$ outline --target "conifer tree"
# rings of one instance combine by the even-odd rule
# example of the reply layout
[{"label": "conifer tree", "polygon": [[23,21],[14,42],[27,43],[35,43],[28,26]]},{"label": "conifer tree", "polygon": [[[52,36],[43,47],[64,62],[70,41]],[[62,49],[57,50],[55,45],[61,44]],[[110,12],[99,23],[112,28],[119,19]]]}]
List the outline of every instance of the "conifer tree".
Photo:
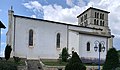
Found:
[{"label": "conifer tree", "polygon": [[71,59],[70,59],[68,64],[66,65],[65,70],[86,70],[86,67],[84,65],[76,52],[75,51],[72,55]]},{"label": "conifer tree", "polygon": [[63,47],[62,54],[62,60],[63,62],[67,62],[67,59],[69,56],[66,46],[64,49]]},{"label": "conifer tree", "polygon": [[11,46],[7,45],[5,49],[5,58],[7,61],[10,57],[10,54],[12,50]]},{"label": "conifer tree", "polygon": [[107,53],[105,62],[103,68],[103,70],[115,70],[119,65],[119,58],[118,53],[115,48],[111,48]]}]

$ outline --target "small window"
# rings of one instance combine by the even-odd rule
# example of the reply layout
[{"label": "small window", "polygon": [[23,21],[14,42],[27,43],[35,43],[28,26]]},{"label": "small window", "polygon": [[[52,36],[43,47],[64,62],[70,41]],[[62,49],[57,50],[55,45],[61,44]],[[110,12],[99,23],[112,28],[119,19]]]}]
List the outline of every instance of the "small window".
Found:
[{"label": "small window", "polygon": [[94,25],[96,25],[96,19],[94,19]]},{"label": "small window", "polygon": [[33,30],[31,30],[33,29],[29,30],[29,46],[33,46]]},{"label": "small window", "polygon": [[86,20],[87,18],[87,13],[86,15]]},{"label": "small window", "polygon": [[100,42],[99,44],[99,52],[101,52],[101,46],[102,46]]},{"label": "small window", "polygon": [[81,22],[83,22],[83,15],[81,18]]},{"label": "small window", "polygon": [[100,26],[102,26],[103,25],[101,20],[100,22]]},{"label": "small window", "polygon": [[104,21],[104,14],[102,14],[102,18]]},{"label": "small window", "polygon": [[97,18],[99,18],[99,13],[97,13]]},{"label": "small window", "polygon": [[57,35],[56,46],[58,48],[60,48],[60,33],[57,33]]},{"label": "small window", "polygon": [[102,14],[100,12],[100,19],[102,19]]},{"label": "small window", "polygon": [[86,20],[86,15],[84,15],[84,20]]},{"label": "small window", "polygon": [[99,25],[99,20],[97,20],[97,24],[95,25]]},{"label": "small window", "polygon": [[95,11],[95,19],[97,14]]},{"label": "small window", "polygon": [[87,51],[90,51],[90,42],[87,42]]},{"label": "small window", "polygon": [[87,14],[84,15],[84,20],[88,19],[87,18]]}]

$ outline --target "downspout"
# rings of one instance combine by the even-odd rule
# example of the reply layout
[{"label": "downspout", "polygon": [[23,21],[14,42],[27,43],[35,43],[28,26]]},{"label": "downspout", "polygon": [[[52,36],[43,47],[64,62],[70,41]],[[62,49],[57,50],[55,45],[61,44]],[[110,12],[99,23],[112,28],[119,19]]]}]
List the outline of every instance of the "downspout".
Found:
[{"label": "downspout", "polygon": [[69,44],[68,46],[69,42],[69,25],[67,25],[67,51],[69,48],[68,49]]},{"label": "downspout", "polygon": [[14,35],[13,39],[14,37],[13,41],[14,39],[13,44],[13,51],[14,53],[13,53],[15,57],[15,32],[16,22],[15,23],[16,19],[14,16]]}]

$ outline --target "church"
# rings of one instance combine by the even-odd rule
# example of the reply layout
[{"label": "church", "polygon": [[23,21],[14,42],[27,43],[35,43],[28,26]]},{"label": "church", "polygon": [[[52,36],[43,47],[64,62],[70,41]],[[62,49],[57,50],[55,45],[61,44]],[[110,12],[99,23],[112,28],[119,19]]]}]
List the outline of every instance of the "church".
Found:
[{"label": "church", "polygon": [[111,30],[109,29],[108,22],[108,15],[110,12],[103,10],[91,7],[90,7],[81,13],[75,18],[78,19],[78,25],[74,25],[74,23],[72,24],[59,22],[48,20],[41,19],[28,17],[25,16],[15,15],[13,10],[12,9],[8,11],[9,20],[8,23],[8,30],[6,35],[7,37],[6,44],[11,46],[12,50],[11,57],[15,56],[16,57],[24,58],[29,59],[57,59],[59,58],[59,54],[61,53],[63,48],[65,47],[68,49],[68,53],[71,54],[72,54],[73,51],[79,53],[77,54],[81,57],[79,58],[92,59],[98,59],[99,52],[101,57],[101,59],[105,59],[108,50],[113,47],[113,41],[114,35],[111,35]]}]

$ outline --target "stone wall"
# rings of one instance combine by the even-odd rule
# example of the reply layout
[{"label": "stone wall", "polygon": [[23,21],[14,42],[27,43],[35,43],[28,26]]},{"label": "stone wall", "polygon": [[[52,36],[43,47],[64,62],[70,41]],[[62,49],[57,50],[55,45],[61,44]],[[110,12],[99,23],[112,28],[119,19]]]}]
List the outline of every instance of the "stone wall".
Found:
[{"label": "stone wall", "polygon": [[65,70],[65,66],[46,66],[42,68],[45,70]]},{"label": "stone wall", "polygon": [[18,65],[17,70],[28,70],[27,67],[28,66],[19,66]]},{"label": "stone wall", "polygon": [[[98,66],[86,66],[86,70],[98,70]],[[102,70],[102,66],[100,66],[100,70]]]}]

